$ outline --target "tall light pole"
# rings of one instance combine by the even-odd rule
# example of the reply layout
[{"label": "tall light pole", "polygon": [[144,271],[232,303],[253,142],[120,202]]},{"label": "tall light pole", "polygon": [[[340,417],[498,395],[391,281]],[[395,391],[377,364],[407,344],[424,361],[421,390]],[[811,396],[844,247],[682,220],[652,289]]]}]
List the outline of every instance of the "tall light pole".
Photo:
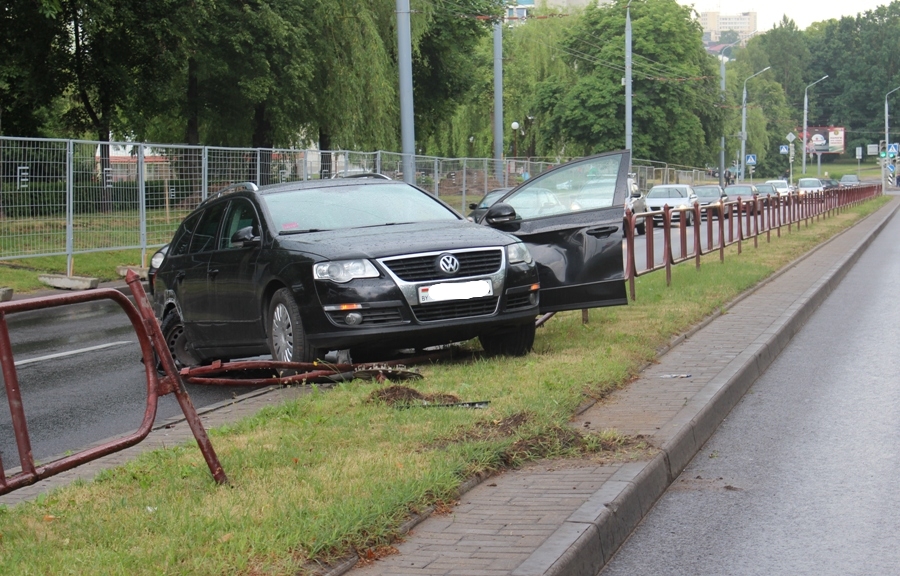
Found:
[{"label": "tall light pole", "polygon": [[[737,44],[743,41],[739,40],[735,42],[724,46],[719,50],[720,70],[720,85],[722,105],[724,105],[726,98],[726,78],[724,52],[726,48],[732,47]],[[725,183],[724,177],[725,167],[725,144],[724,121],[720,145],[719,170],[719,183],[724,189]],[[747,36],[752,36],[756,31]]]},{"label": "tall light pole", "polygon": [[511,129],[512,127],[514,137],[513,148],[513,153],[512,155],[513,159],[518,158],[517,149],[517,141],[518,133],[520,126],[516,120],[511,123]]},{"label": "tall light pole", "polygon": [[747,131],[746,124],[747,85],[748,80],[763,73],[771,68],[771,66],[769,66],[746,78],[743,84],[742,103],[742,115],[741,138],[741,148],[740,171],[740,180],[743,181],[745,176],[746,150]]},{"label": "tall light pole", "polygon": [[803,130],[802,139],[802,153],[803,157],[802,166],[802,172],[805,176],[806,170],[806,165],[807,145],[808,139],[807,128],[808,106],[808,89],[814,85],[828,78],[828,74],[818,80],[807,86],[804,92]]},{"label": "tall light pole", "polygon": [[[900,89],[900,86],[888,92],[885,96],[884,111],[885,141],[885,145],[888,149],[890,148],[889,129],[889,115],[888,96],[892,93]],[[890,156],[889,153],[882,164],[882,190],[884,190],[886,182],[886,172],[887,160]]]},{"label": "tall light pole", "polygon": [[625,76],[624,80],[625,86],[625,147],[628,151],[632,149],[632,32],[630,14],[630,0],[626,8],[625,45]]}]

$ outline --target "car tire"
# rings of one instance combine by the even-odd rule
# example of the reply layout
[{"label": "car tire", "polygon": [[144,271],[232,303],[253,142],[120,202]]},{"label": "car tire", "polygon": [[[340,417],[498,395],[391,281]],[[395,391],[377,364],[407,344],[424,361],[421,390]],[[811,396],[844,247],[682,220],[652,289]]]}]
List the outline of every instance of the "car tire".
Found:
[{"label": "car tire", "polygon": [[317,359],[318,351],[309,345],[302,324],[299,309],[291,292],[288,288],[282,288],[277,291],[271,300],[267,317],[268,323],[268,346],[273,360],[287,362],[311,362]]},{"label": "car tire", "polygon": [[[177,368],[200,365],[201,361],[190,350],[189,343],[184,333],[184,327],[181,318],[177,313],[173,311],[166,315],[163,320],[160,327],[166,344]],[[157,370],[162,371],[161,362],[157,361]]]},{"label": "car tire", "polygon": [[503,355],[508,356],[523,356],[529,353],[533,346],[536,330],[534,321],[527,324],[511,329],[498,332],[486,333],[478,337],[486,355],[491,356]]},{"label": "car tire", "polygon": [[637,235],[644,235],[646,232],[646,223],[639,223],[641,224],[636,224],[635,229]]}]

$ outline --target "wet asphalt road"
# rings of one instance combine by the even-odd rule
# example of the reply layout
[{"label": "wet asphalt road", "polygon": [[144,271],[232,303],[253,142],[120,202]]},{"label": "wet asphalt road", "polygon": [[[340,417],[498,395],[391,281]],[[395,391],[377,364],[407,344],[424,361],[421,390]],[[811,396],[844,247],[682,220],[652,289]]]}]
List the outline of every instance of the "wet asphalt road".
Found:
[{"label": "wet asphalt road", "polygon": [[900,372],[900,219],[892,220],[837,288],[747,395],[602,572],[602,576],[671,575],[867,575],[900,573],[900,550],[895,541],[900,529]]},{"label": "wet asphalt road", "polygon": [[[145,413],[147,384],[136,336],[130,322],[117,304],[110,301],[101,301],[56,308],[50,310],[15,313],[7,316],[33,454],[39,462],[73,451],[82,449],[95,442],[131,432],[138,428]],[[20,464],[4,385],[0,385],[0,456],[7,471]],[[200,408],[252,390],[246,387],[189,386],[188,390],[195,407]],[[161,397],[155,423],[182,414],[173,394]]]}]

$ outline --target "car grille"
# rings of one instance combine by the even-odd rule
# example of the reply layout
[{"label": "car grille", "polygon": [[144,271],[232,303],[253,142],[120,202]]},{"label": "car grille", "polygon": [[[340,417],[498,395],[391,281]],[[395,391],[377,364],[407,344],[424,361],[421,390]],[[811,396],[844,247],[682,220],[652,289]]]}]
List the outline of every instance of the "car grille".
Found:
[{"label": "car grille", "polygon": [[413,307],[413,311],[417,319],[422,322],[449,320],[468,317],[490,315],[496,311],[498,298],[494,296],[489,298],[427,304]]},{"label": "car grille", "polygon": [[507,295],[507,299],[506,310],[510,310],[535,306],[534,305],[531,300],[532,293],[530,292],[511,295]]},{"label": "car grille", "polygon": [[[356,312],[361,313],[363,317],[362,325],[378,325],[401,324],[403,320],[401,312],[399,308],[374,308],[372,309],[353,310]],[[348,311],[328,311],[327,313],[333,322],[340,326],[345,326],[344,319]]]},{"label": "car grille", "polygon": [[[438,271],[435,263],[440,254],[431,254],[385,260],[382,262],[400,279],[407,282],[416,282],[436,280],[446,280],[447,276]],[[502,254],[501,249],[456,252],[450,251],[460,262],[460,268],[455,277],[463,277],[492,274],[498,271],[502,264]]]}]

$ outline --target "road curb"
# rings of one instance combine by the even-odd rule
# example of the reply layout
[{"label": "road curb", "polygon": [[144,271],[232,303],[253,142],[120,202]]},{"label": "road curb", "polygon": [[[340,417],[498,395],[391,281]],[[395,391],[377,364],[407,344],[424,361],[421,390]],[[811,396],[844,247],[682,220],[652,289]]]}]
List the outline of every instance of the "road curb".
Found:
[{"label": "road curb", "polygon": [[[732,410],[839,283],[900,208],[896,201],[885,213],[876,212],[854,225],[859,226],[880,214],[880,219],[865,236],[800,297],[801,304],[784,313],[777,328],[761,336],[758,347],[739,354],[722,373],[689,400],[683,409],[660,430],[660,436],[669,438],[661,445],[661,452],[649,461],[625,465],[607,482],[518,568],[512,572],[512,576],[595,576],[612,557],[663,494],[701,449]],[[804,258],[826,246],[826,242],[755,288],[751,293],[770,282]],[[690,336],[686,334],[673,340],[666,352]]]}]

